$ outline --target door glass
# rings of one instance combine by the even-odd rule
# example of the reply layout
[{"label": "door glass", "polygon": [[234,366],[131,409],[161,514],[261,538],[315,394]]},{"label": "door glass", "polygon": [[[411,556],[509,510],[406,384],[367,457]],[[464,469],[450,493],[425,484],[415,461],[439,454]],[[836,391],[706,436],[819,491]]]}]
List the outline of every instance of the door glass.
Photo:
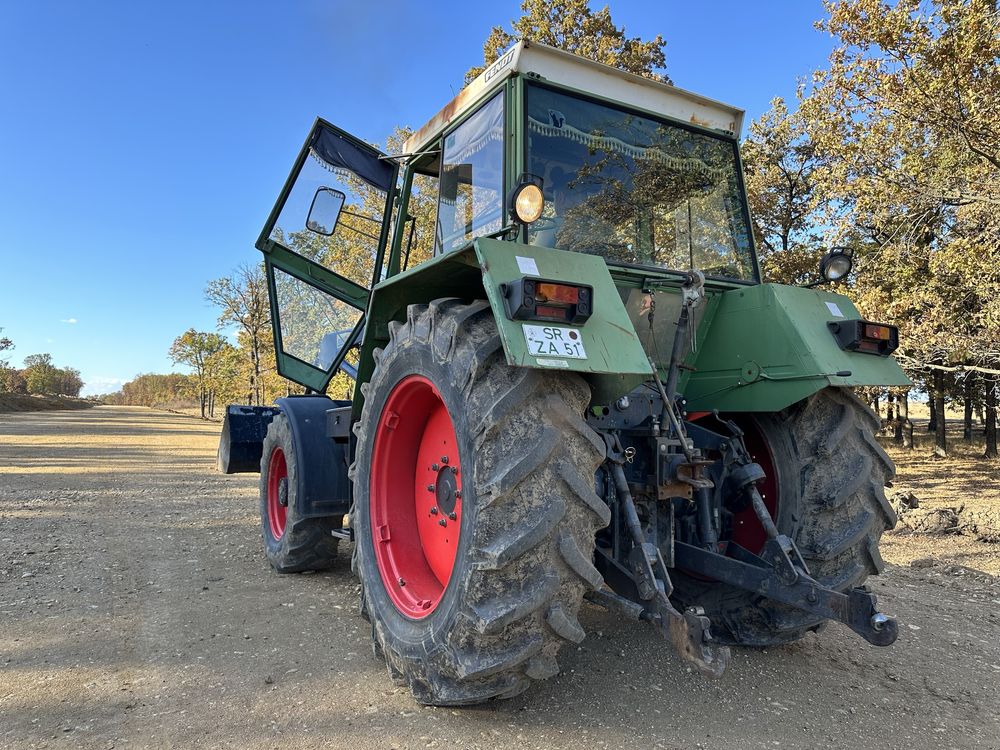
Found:
[{"label": "door glass", "polygon": [[329,370],[335,361],[341,349],[349,342],[354,329],[362,315],[362,311],[275,267],[273,272],[279,324],[281,351],[320,370]]},{"label": "door glass", "polygon": [[372,284],[385,260],[390,208],[397,177],[397,165],[378,150],[322,120],[317,120],[256,243],[265,256],[278,373],[315,391],[323,391],[349,352],[347,347],[359,342]]},{"label": "door glass", "polygon": [[[386,193],[364,182],[348,171],[328,169],[311,150],[271,233],[271,239],[292,251],[315,262],[364,287],[371,286],[378,251]],[[335,228],[319,222],[317,227],[306,226],[316,192],[321,191],[319,196],[340,193],[344,197]],[[320,226],[333,231],[329,234],[318,232]]]}]

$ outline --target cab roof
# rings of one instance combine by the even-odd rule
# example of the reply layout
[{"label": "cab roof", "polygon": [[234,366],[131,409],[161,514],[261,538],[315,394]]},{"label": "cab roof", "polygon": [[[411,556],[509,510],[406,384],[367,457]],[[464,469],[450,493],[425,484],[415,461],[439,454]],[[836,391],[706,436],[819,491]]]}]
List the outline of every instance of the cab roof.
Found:
[{"label": "cab roof", "polygon": [[517,74],[528,74],[534,79],[548,81],[636,108],[738,136],[742,128],[743,110],[665,83],[620,70],[550,46],[522,40],[504,53],[407,140],[403,147],[404,154],[415,154],[425,149],[450,125],[476,106],[486,94],[498,89],[505,80]]}]

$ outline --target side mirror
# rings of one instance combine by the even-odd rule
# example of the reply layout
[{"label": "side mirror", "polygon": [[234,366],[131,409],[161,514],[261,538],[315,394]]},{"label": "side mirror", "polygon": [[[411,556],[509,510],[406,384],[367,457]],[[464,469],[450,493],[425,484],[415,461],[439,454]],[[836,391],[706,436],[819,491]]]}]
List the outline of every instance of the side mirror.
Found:
[{"label": "side mirror", "polygon": [[853,267],[853,259],[849,248],[835,247],[822,256],[819,267],[821,279],[807,286],[811,287],[843,279],[849,275]]},{"label": "side mirror", "polygon": [[306,226],[309,230],[321,235],[328,236],[334,233],[346,196],[343,192],[331,188],[321,187],[317,191],[313,199],[306,222]]}]

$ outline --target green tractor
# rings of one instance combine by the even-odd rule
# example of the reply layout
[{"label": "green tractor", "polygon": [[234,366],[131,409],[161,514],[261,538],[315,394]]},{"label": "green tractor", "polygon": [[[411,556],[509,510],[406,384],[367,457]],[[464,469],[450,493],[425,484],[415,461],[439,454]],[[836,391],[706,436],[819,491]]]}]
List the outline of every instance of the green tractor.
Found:
[{"label": "green tractor", "polygon": [[[864,320],[848,298],[826,290],[760,283],[738,148],[741,110],[539,44],[520,42],[488,68],[391,157],[320,119],[312,129],[257,243],[265,258],[279,372],[307,389],[271,408],[230,407],[219,451],[223,471],[259,470],[262,530],[267,558],[279,573],[330,567],[342,540],[353,541],[351,566],[361,583],[361,613],[371,621],[375,652],[421,704],[459,705],[512,696],[559,672],[558,652],[586,637],[578,615],[584,600],[657,628],[701,673],[721,675],[733,645],[762,647],[792,642],[836,619],[873,645],[889,645],[897,638],[897,621],[879,612],[864,580],[883,569],[878,540],[896,521],[883,492],[895,469],[875,438],[879,423],[851,387],[909,383],[890,355],[899,343],[896,328]],[[831,250],[820,263],[824,280],[842,279],[851,269],[850,253]]]}]

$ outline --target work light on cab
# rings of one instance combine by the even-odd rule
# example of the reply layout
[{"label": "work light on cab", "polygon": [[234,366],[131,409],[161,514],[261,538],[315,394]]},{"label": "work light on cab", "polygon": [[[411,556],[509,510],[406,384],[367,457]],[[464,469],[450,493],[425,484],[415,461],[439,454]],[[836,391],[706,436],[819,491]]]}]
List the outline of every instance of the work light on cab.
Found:
[{"label": "work light on cab", "polygon": [[844,278],[851,272],[853,265],[853,259],[843,248],[835,248],[824,255],[820,262],[820,271],[822,276],[825,281],[836,281]]},{"label": "work light on cab", "polygon": [[575,284],[530,278],[519,278],[507,284],[500,285],[509,317],[513,320],[534,320],[576,324],[584,324],[593,312],[593,288],[588,285]]},{"label": "work light on cab", "polygon": [[544,200],[541,178],[534,175],[523,174],[511,195],[510,204],[513,218],[521,224],[530,224],[536,221],[541,217],[544,207]]}]

